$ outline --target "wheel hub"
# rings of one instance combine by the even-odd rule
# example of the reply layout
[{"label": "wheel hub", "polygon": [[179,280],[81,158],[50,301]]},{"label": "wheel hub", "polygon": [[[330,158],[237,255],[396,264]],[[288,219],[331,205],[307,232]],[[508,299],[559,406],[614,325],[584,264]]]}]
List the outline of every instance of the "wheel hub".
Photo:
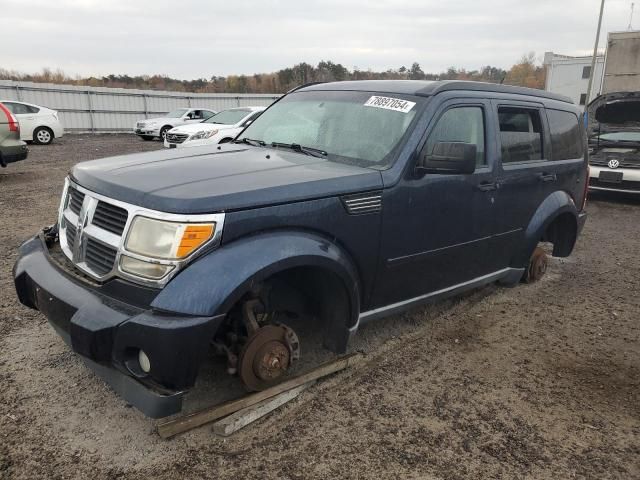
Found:
[{"label": "wheel hub", "polygon": [[539,280],[543,277],[546,272],[548,264],[548,258],[546,253],[542,248],[537,247],[534,252],[531,258],[529,268],[527,274],[527,282],[530,283],[535,282]]},{"label": "wheel hub", "polygon": [[252,333],[243,347],[238,360],[239,366],[238,370],[241,379],[248,389],[256,391],[265,389],[274,384],[288,371],[292,364],[299,356],[299,345],[294,332],[284,325],[266,325],[256,330]]}]

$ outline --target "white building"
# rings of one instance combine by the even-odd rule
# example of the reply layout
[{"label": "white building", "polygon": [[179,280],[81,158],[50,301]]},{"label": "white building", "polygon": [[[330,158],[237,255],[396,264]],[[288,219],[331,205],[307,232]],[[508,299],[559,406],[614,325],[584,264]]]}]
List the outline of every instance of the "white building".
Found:
[{"label": "white building", "polygon": [[[576,104],[584,105],[588,86],[592,60],[592,56],[586,56],[574,57],[546,52],[544,58],[544,65],[546,68],[546,81],[545,90],[570,97]],[[596,60],[595,73],[590,96],[590,101],[597,97],[600,93],[602,84],[605,59],[605,55],[597,55]]]}]

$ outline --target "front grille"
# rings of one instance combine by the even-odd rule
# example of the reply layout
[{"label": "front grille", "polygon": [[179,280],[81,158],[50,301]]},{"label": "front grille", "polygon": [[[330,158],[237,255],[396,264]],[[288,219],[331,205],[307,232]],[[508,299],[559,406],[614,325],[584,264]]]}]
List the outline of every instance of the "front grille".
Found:
[{"label": "front grille", "polygon": [[602,154],[594,155],[589,158],[589,163],[596,166],[608,166],[609,161],[614,160],[618,160],[619,164],[619,168],[640,168],[640,157],[637,153],[632,155],[612,154]]},{"label": "front grille", "polygon": [[589,185],[593,187],[598,187],[619,190],[623,190],[636,191],[640,192],[640,182],[634,181],[626,181],[624,180],[620,182],[607,182],[591,177],[589,183]]},{"label": "front grille", "polygon": [[181,144],[182,143],[187,139],[189,135],[187,134],[167,133],[166,138],[169,143]]},{"label": "front grille", "polygon": [[117,235],[121,235],[123,232],[127,221],[128,215],[127,211],[124,209],[102,201],[99,201],[95,210],[92,221],[92,224]]},{"label": "front grille", "polygon": [[69,209],[77,215],[80,213],[81,209],[84,200],[85,194],[73,188],[69,188],[69,194],[68,203]]},{"label": "front grille", "polygon": [[77,231],[75,226],[72,225],[67,222],[66,223],[66,229],[65,229],[67,244],[72,248],[75,242],[76,234]]},{"label": "front grille", "polygon": [[99,275],[104,275],[113,269],[116,257],[117,250],[111,247],[101,243],[89,237],[86,244],[85,261],[90,268]]},{"label": "front grille", "polygon": [[380,212],[382,208],[382,192],[378,191],[376,192],[370,192],[342,197],[343,204],[350,215],[356,215]]}]

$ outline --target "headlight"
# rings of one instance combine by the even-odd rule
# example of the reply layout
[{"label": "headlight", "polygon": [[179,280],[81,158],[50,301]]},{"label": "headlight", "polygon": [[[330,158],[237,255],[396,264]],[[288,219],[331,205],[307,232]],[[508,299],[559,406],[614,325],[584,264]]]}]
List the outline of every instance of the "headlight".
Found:
[{"label": "headlight", "polygon": [[212,130],[208,131],[200,131],[196,133],[189,138],[189,140],[195,140],[206,139],[211,137],[218,133],[218,130]]},{"label": "headlight", "polygon": [[125,272],[141,277],[152,280],[162,279],[164,277],[174,269],[174,265],[165,265],[137,259],[123,254],[120,258],[120,268]]},{"label": "headlight", "polygon": [[153,219],[137,215],[132,222],[125,244],[125,249],[130,252],[145,256],[167,260],[175,260],[182,259],[188,256],[211,239],[215,233],[216,223],[199,224],[171,222]]}]

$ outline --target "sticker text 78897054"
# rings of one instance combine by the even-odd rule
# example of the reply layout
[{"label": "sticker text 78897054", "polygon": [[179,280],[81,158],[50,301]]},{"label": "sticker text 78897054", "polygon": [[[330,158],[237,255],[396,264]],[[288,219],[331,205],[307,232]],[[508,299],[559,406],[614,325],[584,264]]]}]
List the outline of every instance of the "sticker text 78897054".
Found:
[{"label": "sticker text 78897054", "polygon": [[365,102],[364,106],[370,107],[381,108],[400,112],[404,113],[408,113],[412,109],[416,102],[412,102],[401,99],[388,97],[378,96],[372,96]]}]

